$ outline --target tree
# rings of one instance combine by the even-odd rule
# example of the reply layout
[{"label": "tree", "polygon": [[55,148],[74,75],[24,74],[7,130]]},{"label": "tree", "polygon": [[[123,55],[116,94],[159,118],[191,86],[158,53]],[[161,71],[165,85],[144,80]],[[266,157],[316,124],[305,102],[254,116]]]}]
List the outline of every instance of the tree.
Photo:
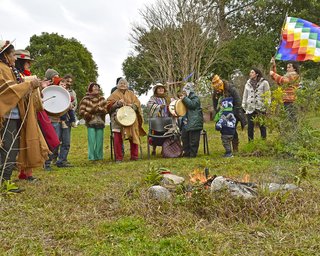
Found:
[{"label": "tree", "polygon": [[92,81],[96,81],[98,76],[97,70],[97,66],[92,57],[92,54],[87,49],[87,48],[74,38],[68,39],[55,33],[50,34],[48,33],[43,33],[39,36],[35,35],[30,38],[30,44],[27,48],[35,60],[32,66],[33,73],[42,78],[48,68],[52,68],[58,71],[61,76],[68,74],[72,74],[75,78],[73,88],[77,93],[77,97],[81,98],[85,95],[87,86]]}]

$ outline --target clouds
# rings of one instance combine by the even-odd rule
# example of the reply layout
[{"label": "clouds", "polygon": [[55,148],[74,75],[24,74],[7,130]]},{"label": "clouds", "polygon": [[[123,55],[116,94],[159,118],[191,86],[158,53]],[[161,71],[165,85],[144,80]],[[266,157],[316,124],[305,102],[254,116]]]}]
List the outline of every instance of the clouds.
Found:
[{"label": "clouds", "polygon": [[11,40],[16,37],[15,48],[25,48],[29,43],[29,38],[34,34],[39,35],[43,32],[53,33],[57,33],[67,38],[73,37],[80,41],[92,54],[94,59],[98,66],[98,71],[99,75],[98,82],[102,87],[107,96],[111,89],[115,84],[116,77],[122,76],[122,63],[132,49],[129,39],[132,23],[139,22],[139,15],[138,10],[142,8],[146,4],[154,2],[156,0],[119,0],[115,1],[97,0],[89,0],[84,2],[77,0],[34,0],[30,1],[18,0],[0,0],[0,22],[1,26],[0,33],[0,38]]}]

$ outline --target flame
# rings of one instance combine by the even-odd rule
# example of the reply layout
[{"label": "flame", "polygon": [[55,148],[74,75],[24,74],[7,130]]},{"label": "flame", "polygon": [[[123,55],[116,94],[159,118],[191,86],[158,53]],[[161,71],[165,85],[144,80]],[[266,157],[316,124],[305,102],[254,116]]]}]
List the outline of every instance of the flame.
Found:
[{"label": "flame", "polygon": [[242,182],[248,183],[250,180],[250,175],[249,174],[245,174],[243,178],[242,177]]},{"label": "flame", "polygon": [[203,170],[199,169],[195,169],[191,174],[189,174],[191,184],[192,183],[204,183],[207,181],[207,177],[206,179],[205,174]]}]

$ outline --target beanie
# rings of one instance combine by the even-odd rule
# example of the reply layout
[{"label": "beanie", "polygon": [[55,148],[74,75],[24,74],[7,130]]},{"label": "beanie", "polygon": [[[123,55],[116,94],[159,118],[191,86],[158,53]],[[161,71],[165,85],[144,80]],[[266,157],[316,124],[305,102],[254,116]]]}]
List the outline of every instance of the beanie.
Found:
[{"label": "beanie", "polygon": [[57,75],[59,75],[59,74],[56,70],[52,69],[47,69],[47,71],[45,73],[45,77],[47,80],[51,80],[52,78],[53,77]]}]

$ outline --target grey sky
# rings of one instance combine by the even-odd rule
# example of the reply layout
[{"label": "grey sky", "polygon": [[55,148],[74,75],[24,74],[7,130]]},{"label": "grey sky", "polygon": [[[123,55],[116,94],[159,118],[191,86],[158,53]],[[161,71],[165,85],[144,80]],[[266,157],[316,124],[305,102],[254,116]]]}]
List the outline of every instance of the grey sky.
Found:
[{"label": "grey sky", "polygon": [[88,0],[84,1],[74,0],[31,0],[27,1],[21,0],[0,0],[0,38],[4,40],[9,40],[16,39],[14,45],[16,49],[25,48],[29,43],[29,38],[34,34],[39,35],[43,32],[53,33],[57,33],[67,38],[73,37],[80,41],[92,54],[95,62],[97,63],[99,76],[98,81],[107,95],[115,84],[116,77],[122,76],[122,63],[132,49],[132,45],[129,41],[130,34],[133,23],[140,22],[139,9],[143,8],[145,4],[153,3],[156,0]]}]

